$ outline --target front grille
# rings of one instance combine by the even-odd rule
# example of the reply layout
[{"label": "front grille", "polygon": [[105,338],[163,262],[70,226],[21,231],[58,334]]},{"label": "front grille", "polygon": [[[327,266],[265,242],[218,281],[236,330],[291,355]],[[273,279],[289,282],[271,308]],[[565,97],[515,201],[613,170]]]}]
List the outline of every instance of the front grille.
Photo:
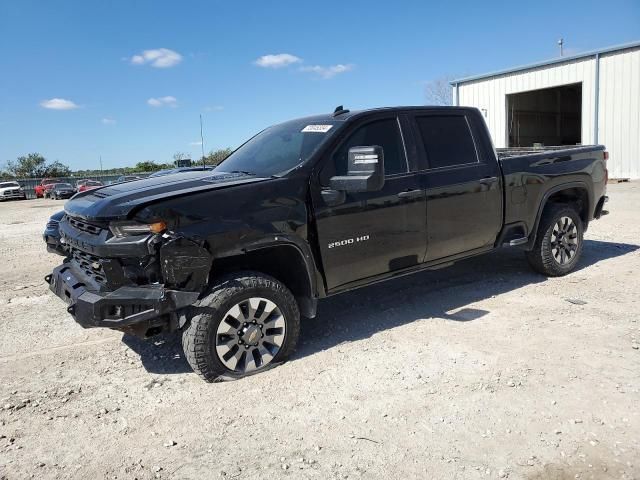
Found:
[{"label": "front grille", "polygon": [[70,249],[71,256],[73,260],[80,269],[81,271],[101,285],[106,285],[106,278],[100,258],[96,256],[72,247]]},{"label": "front grille", "polygon": [[67,220],[71,226],[78,230],[80,230],[94,235],[98,235],[102,232],[102,227],[90,223],[77,218],[67,216]]}]

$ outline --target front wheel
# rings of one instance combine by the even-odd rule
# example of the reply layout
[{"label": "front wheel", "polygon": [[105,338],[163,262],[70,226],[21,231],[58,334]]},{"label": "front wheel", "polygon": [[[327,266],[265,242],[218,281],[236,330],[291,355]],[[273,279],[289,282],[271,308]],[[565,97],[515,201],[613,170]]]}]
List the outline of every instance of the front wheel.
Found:
[{"label": "front wheel", "polygon": [[531,266],[538,272],[548,276],[563,276],[573,270],[577,264],[581,255],[583,243],[584,226],[579,214],[572,205],[560,204],[550,204],[544,211],[539,225],[535,244],[532,250],[527,253],[527,258]]},{"label": "front wheel", "polygon": [[292,354],[296,346],[300,329],[300,316],[297,303],[291,292],[281,283],[272,277],[256,272],[247,271],[234,273],[220,279],[207,295],[190,308],[187,316],[189,323],[183,334],[183,346],[186,357],[193,370],[208,382],[226,379],[237,379],[283,362]]}]

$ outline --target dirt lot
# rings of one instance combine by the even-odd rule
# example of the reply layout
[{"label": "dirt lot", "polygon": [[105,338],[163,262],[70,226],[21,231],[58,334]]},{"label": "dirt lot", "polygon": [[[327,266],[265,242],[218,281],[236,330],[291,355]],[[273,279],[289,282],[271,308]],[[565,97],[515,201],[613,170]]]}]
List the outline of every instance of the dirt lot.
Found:
[{"label": "dirt lot", "polygon": [[562,279],[546,279],[531,272],[520,251],[504,250],[442,270],[408,277],[321,302],[318,318],[303,323],[302,342],[293,360],[278,368],[237,382],[206,384],[190,371],[175,336],[146,343],[112,331],[80,329],[66,313],[63,303],[49,293],[42,279],[60,259],[46,253],[40,235],[48,216],[62,206],[48,199],[0,204],[0,478],[385,478],[525,478],[530,479],[607,478],[640,478],[640,229],[640,183],[609,185],[611,215],[591,224],[579,270]]}]

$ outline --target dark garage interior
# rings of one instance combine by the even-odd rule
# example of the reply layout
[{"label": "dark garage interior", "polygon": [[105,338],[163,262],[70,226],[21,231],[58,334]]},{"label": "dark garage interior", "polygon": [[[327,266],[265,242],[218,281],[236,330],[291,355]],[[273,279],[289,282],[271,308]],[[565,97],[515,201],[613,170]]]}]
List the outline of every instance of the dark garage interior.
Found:
[{"label": "dark garage interior", "polygon": [[581,144],[581,138],[582,82],[563,86],[507,95],[508,131],[508,137],[509,147],[532,147],[537,146],[570,145]]}]

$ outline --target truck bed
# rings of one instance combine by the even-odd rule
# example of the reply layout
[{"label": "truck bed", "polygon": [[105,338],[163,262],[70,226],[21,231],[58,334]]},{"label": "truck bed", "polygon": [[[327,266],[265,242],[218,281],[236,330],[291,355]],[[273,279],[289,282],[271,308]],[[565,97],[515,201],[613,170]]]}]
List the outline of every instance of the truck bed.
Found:
[{"label": "truck bed", "polygon": [[552,194],[557,188],[566,188],[568,183],[573,188],[582,188],[586,196],[583,201],[589,207],[584,219],[586,223],[593,218],[604,193],[606,180],[605,147],[601,145],[578,145],[574,146],[552,146],[540,148],[507,148],[497,149],[497,154],[504,178],[504,192],[505,204],[504,221],[506,225],[523,222],[525,226],[525,237],[535,230],[537,216],[540,212],[538,207],[546,202],[545,196]]},{"label": "truck bed", "polygon": [[533,155],[543,155],[550,154],[557,155],[559,151],[565,150],[570,153],[579,153],[582,151],[593,151],[599,145],[563,145],[561,146],[544,146],[539,148],[535,147],[520,147],[498,148],[496,150],[497,155],[500,160],[513,157]]}]

